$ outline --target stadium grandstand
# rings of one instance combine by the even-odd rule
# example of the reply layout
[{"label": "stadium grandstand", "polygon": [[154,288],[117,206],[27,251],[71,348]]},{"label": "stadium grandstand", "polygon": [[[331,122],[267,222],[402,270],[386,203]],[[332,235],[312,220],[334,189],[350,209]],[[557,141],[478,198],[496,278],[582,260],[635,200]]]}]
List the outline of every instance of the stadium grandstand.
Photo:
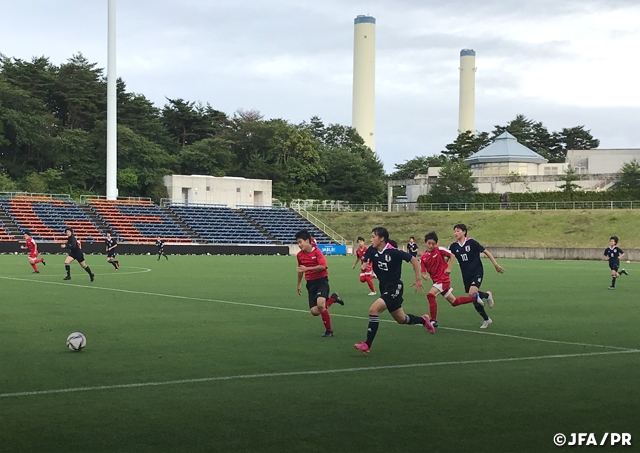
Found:
[{"label": "stadium grandstand", "polygon": [[66,239],[64,230],[71,227],[82,242],[100,241],[108,231],[122,242],[145,244],[153,243],[159,237],[170,244],[237,245],[295,245],[295,233],[301,229],[308,229],[320,244],[337,244],[335,240],[323,232],[315,225],[293,210],[278,206],[274,207],[238,206],[234,209],[222,204],[205,204],[170,202],[160,207],[147,198],[123,198],[108,201],[105,197],[83,196],[82,203],[77,203],[68,195],[5,193],[0,195],[0,242],[14,242],[20,240],[23,233],[27,231],[37,240],[43,242],[62,242]]},{"label": "stadium grandstand", "polygon": [[[0,206],[9,219],[15,224],[19,233],[29,232],[35,240],[48,241],[65,241],[65,235],[64,230],[68,227],[73,229],[78,239],[85,241],[89,238],[103,237],[103,232],[73,200],[68,196],[47,195],[43,194],[30,195],[11,194],[0,198]],[[6,231],[5,222],[3,222],[2,229]]]},{"label": "stadium grandstand", "polygon": [[146,243],[153,242],[158,236],[169,243],[192,243],[198,241],[191,238],[188,232],[171,218],[168,213],[148,199],[143,198],[110,200],[95,197],[86,199],[91,210],[96,213],[115,235],[121,240],[133,243]]}]

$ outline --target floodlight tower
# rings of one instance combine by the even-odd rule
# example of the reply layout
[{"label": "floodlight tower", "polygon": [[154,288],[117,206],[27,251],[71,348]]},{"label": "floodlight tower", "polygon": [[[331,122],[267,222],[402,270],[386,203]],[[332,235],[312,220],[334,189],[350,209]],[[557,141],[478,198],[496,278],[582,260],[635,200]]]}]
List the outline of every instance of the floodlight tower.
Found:
[{"label": "floodlight tower", "polygon": [[463,49],[460,53],[460,83],[459,106],[459,123],[458,132],[461,133],[466,131],[475,132],[475,75],[476,71],[475,62],[475,58],[476,52],[472,49]]},{"label": "floodlight tower", "polygon": [[106,194],[108,200],[116,200],[118,195],[117,182],[117,102],[116,79],[116,0],[108,0],[108,51],[107,74],[107,154]]},{"label": "floodlight tower", "polygon": [[353,85],[352,125],[363,139],[366,145],[375,151],[375,138],[374,134],[375,128],[375,25],[376,21],[374,17],[362,15],[358,15],[354,21],[354,50]]}]

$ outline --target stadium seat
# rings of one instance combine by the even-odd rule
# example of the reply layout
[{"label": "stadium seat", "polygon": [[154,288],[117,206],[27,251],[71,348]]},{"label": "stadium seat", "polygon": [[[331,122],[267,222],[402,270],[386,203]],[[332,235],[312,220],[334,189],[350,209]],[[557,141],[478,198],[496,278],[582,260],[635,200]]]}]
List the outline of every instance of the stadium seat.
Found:
[{"label": "stadium seat", "polygon": [[35,240],[46,241],[64,241],[66,237],[64,231],[68,227],[73,229],[77,237],[83,242],[88,236],[97,237],[102,237],[103,233],[91,220],[83,210],[70,198],[62,199],[44,195],[39,196],[17,196],[0,200],[0,205],[22,232],[29,231]]},{"label": "stadium seat", "polygon": [[100,198],[87,199],[92,210],[123,240],[136,243],[147,243],[155,241],[158,236],[168,243],[192,243],[188,233],[172,219],[158,206],[148,199],[124,200],[108,200]]},{"label": "stadium seat", "polygon": [[304,229],[308,230],[316,239],[319,244],[336,244],[336,241],[320,230],[312,223],[291,209],[278,207],[241,207],[242,211],[267,231],[271,235],[284,244],[292,244],[296,242],[295,235],[299,230]]},{"label": "stadium seat", "polygon": [[192,229],[209,244],[272,244],[275,243],[240,214],[225,205],[198,205],[190,204],[186,205],[173,203],[168,207],[177,215]]}]

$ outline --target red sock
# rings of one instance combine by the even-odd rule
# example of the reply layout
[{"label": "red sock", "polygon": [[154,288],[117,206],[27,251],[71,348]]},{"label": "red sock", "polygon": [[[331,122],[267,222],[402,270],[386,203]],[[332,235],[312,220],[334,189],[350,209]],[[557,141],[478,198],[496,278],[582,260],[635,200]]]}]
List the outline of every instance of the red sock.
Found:
[{"label": "red sock", "polygon": [[37,267],[35,263],[33,264],[31,264],[31,265],[34,270],[34,271],[39,272]]},{"label": "red sock", "polygon": [[335,301],[335,298],[331,297],[329,297],[326,301],[325,305],[327,310]]},{"label": "red sock", "polygon": [[437,308],[438,310],[436,299],[436,295],[428,292],[427,297],[429,304],[430,313],[430,317],[432,321],[436,321],[437,319]]},{"label": "red sock", "polygon": [[463,296],[455,299],[453,303],[450,305],[455,306],[471,303],[476,301],[476,297],[467,296]]},{"label": "red sock", "polygon": [[331,322],[330,317],[328,310],[324,310],[321,314],[321,317],[324,324],[326,330],[332,332]]},{"label": "red sock", "polygon": [[39,259],[35,261],[35,264],[43,262],[43,259]]},{"label": "red sock", "polygon": [[372,282],[372,278],[371,276],[367,276],[366,281],[369,287],[371,292],[375,292],[375,290],[374,286]]}]

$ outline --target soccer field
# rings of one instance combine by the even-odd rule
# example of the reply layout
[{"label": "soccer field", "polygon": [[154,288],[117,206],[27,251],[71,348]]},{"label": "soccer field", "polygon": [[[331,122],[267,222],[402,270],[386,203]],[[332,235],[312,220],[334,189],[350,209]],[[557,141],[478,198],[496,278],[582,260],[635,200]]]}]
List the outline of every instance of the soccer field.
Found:
[{"label": "soccer field", "polygon": [[[552,436],[559,433],[632,433],[633,445],[625,451],[640,449],[640,307],[637,295],[640,266],[627,265],[630,275],[619,278],[616,291],[607,291],[610,281],[607,263],[509,260],[499,260],[507,272],[499,276],[486,261],[484,289],[495,293],[496,306],[487,310],[494,322],[485,332],[479,329],[482,320],[470,304],[454,308],[438,296],[440,328],[431,336],[420,326],[397,325],[386,312],[369,356],[357,352],[352,345],[366,338],[368,308],[373,299],[352,268],[353,257],[328,257],[331,286],[347,303],[330,307],[335,337],[321,338],[324,329],[320,318],[309,315],[306,292],[296,295],[295,257],[175,256],[157,262],[155,256],[121,256],[122,268],[116,273],[103,256],[86,256],[97,278],[93,284],[76,263],[72,264],[72,281],[64,282],[64,255],[48,256],[39,276],[33,274],[25,256],[2,255],[0,259],[0,448],[4,452],[513,452],[556,451]],[[404,311],[416,314],[429,313],[425,294],[406,289]],[[64,345],[68,333],[81,331],[88,337],[86,350],[72,353]],[[453,269],[454,294],[464,294],[458,269]],[[407,263],[402,274],[407,285],[412,282],[412,269]]]}]

